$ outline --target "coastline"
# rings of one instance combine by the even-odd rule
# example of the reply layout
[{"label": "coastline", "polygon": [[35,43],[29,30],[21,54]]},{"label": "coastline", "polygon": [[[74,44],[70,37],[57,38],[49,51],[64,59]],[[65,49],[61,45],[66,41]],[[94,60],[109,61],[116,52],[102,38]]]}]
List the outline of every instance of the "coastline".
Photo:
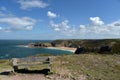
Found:
[{"label": "coastline", "polygon": [[76,50],[76,48],[63,47],[47,47],[45,48],[52,49],[63,50],[73,52],[73,54]]},{"label": "coastline", "polygon": [[62,46],[63,47],[59,46],[61,47],[53,47],[52,45],[48,45],[44,43],[37,44],[33,43],[31,43],[27,45],[24,47],[28,46],[26,47],[33,48],[40,48],[53,49],[59,50],[68,51],[74,53],[75,52],[77,48],[66,47]]}]

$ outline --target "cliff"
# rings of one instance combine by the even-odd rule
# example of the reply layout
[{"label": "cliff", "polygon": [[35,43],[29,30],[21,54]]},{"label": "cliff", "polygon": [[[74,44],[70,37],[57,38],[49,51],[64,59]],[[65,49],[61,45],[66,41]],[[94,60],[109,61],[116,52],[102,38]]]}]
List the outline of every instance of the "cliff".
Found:
[{"label": "cliff", "polygon": [[30,47],[51,47],[52,46],[51,43],[47,42],[40,42],[36,43],[31,43],[27,45]]}]

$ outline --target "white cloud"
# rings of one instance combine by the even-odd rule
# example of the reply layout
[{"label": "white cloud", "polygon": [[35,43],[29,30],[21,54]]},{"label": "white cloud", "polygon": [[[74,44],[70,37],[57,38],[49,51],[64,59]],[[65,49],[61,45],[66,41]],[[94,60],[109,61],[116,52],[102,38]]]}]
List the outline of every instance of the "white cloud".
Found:
[{"label": "white cloud", "polygon": [[119,35],[120,37],[120,20],[116,21],[106,25],[108,27],[105,27],[109,30],[109,34]]},{"label": "white cloud", "polygon": [[50,23],[50,24],[52,28],[56,31],[60,31],[60,27],[59,24],[55,24],[52,20]]},{"label": "white cloud", "polygon": [[65,20],[60,23],[56,23],[53,21],[50,22],[51,27],[56,31],[60,33],[58,34],[62,34],[64,38],[66,35],[66,39],[69,35],[69,38],[108,38],[119,37],[120,39],[120,20],[107,24],[106,24],[98,17],[90,17],[91,24],[90,22],[90,24],[77,26],[74,27],[70,25],[68,20]]},{"label": "white cloud", "polygon": [[102,36],[103,37],[104,36],[108,36],[106,37],[113,36],[111,37],[116,36],[120,36],[120,21],[119,20],[111,23],[109,24],[104,24],[104,22],[99,19],[101,18],[97,17],[93,17],[91,18],[90,18],[92,25],[90,24],[88,25],[84,25],[80,26],[80,33],[82,34],[89,35],[93,35],[93,38],[96,34],[96,36],[101,37]]},{"label": "white cloud", "polygon": [[23,18],[15,17],[9,17],[5,18],[0,18],[0,23],[8,25],[10,27],[7,27],[3,30],[11,31],[16,30],[14,31],[19,30],[32,30],[32,29],[36,22],[37,21],[33,19],[28,17],[21,17]]},{"label": "white cloud", "polygon": [[3,6],[2,8],[4,11],[1,10],[0,13],[0,31],[9,32],[13,31],[26,30],[31,30],[35,27],[34,26],[38,20],[32,19],[34,18],[26,17],[18,17],[12,14],[8,11],[7,12],[7,8],[6,11]]},{"label": "white cloud", "polygon": [[2,30],[2,27],[0,27],[0,30]]},{"label": "white cloud", "polygon": [[59,31],[64,32],[69,31],[70,26],[69,25],[68,23],[70,22],[68,20],[64,20],[63,22],[57,24],[52,21],[50,23],[51,27],[56,31]]},{"label": "white cloud", "polygon": [[60,31],[60,28],[54,28],[55,31]]},{"label": "white cloud", "polygon": [[46,8],[49,4],[44,2],[41,0],[19,0],[18,3],[20,3],[21,7],[20,8],[24,10],[34,8]]},{"label": "white cloud", "polygon": [[97,26],[102,25],[105,23],[102,21],[101,20],[99,17],[90,17],[90,19],[92,22],[92,24]]},{"label": "white cloud", "polygon": [[52,18],[56,18],[58,15],[50,11],[48,11],[47,14],[48,17]]}]

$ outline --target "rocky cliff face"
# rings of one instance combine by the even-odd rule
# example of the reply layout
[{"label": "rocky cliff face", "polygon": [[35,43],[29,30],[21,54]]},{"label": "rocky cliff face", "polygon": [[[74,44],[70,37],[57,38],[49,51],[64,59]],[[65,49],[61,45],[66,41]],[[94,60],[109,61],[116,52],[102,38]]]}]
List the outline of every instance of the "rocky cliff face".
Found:
[{"label": "rocky cliff face", "polygon": [[52,46],[51,43],[47,42],[41,42],[37,43],[31,43],[30,42],[29,47],[51,47]]},{"label": "rocky cliff face", "polygon": [[76,48],[80,46],[81,45],[81,41],[79,40],[56,40],[52,42],[51,41],[52,46],[59,47],[64,47],[62,46],[66,47],[69,47]]}]

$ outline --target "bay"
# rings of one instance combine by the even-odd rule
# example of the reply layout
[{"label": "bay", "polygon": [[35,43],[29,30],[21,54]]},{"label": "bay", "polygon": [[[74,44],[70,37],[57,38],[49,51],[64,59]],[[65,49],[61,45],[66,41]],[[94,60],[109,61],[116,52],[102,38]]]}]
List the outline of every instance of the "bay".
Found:
[{"label": "bay", "polygon": [[52,42],[49,40],[0,40],[0,59],[7,59],[16,58],[20,58],[34,55],[39,54],[50,54],[55,55],[68,54],[72,53],[72,52],[61,50],[52,49],[40,48],[30,48],[26,46],[28,44],[34,42]]}]

